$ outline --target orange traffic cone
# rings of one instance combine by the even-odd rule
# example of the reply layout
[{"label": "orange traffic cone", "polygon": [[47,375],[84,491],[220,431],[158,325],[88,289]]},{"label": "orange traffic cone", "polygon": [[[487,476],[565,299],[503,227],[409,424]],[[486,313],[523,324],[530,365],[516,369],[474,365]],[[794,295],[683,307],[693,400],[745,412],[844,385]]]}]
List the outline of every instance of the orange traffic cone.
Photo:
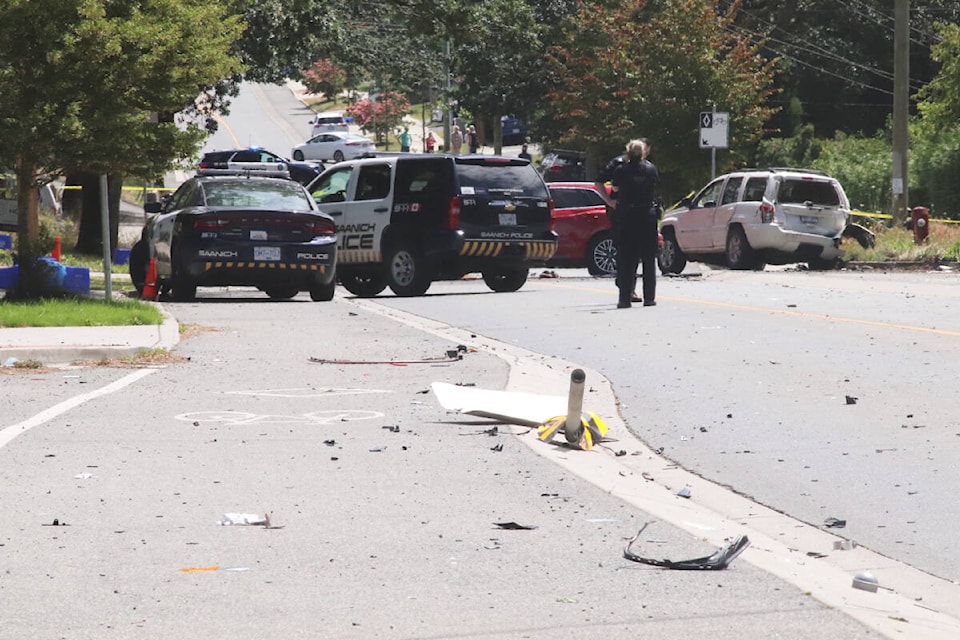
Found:
[{"label": "orange traffic cone", "polygon": [[61,241],[60,237],[55,237],[54,247],[51,254],[54,260],[60,263],[61,259]]},{"label": "orange traffic cone", "polygon": [[142,299],[155,300],[158,294],[156,263],[155,258],[151,258],[149,264],[144,285],[142,292]]}]

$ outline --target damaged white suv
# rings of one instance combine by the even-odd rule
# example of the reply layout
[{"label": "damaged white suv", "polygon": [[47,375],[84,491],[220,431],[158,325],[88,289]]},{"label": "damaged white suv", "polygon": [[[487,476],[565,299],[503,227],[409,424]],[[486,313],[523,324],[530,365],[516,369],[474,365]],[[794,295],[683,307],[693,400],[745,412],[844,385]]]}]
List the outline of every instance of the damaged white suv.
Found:
[{"label": "damaged white suv", "polygon": [[761,269],[767,264],[807,263],[811,269],[831,269],[836,267],[843,254],[840,243],[850,221],[850,204],[839,182],[825,173],[801,169],[773,169],[743,170],[719,176],[693,196],[684,199],[678,207],[664,213],[660,229],[664,240],[659,266],[664,273],[680,273],[688,261],[724,263],[731,269]]}]

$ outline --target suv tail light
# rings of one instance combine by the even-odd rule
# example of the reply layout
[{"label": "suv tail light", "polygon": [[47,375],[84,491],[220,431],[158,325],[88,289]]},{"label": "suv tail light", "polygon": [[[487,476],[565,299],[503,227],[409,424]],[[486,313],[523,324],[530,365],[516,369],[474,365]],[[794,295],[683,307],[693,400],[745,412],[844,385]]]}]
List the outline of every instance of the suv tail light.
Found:
[{"label": "suv tail light", "polygon": [[550,223],[550,231],[555,231],[555,204],[552,197],[548,199],[548,207]]},{"label": "suv tail light", "polygon": [[460,217],[462,204],[462,200],[461,196],[455,196],[450,199],[448,211],[448,217],[447,224],[449,229],[454,230],[458,230],[460,227]]},{"label": "suv tail light", "polygon": [[760,221],[763,223],[769,223],[773,222],[775,213],[775,209],[773,205],[769,203],[765,202],[759,206]]}]

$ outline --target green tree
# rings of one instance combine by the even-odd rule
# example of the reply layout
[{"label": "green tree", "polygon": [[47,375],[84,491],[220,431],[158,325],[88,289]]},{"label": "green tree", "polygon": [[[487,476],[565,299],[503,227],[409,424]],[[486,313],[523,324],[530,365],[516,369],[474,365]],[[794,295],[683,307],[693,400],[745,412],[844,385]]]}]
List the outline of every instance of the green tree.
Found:
[{"label": "green tree", "polygon": [[764,103],[771,94],[773,65],[759,57],[755,42],[728,29],[734,16],[718,14],[714,0],[622,0],[607,6],[586,3],[574,19],[565,41],[550,49],[549,66],[554,87],[547,95],[561,135],[557,142],[586,150],[594,162],[621,153],[625,142],[634,137],[648,137],[652,146],[652,157],[660,169],[667,197],[681,196],[709,176],[709,156],[698,147],[699,113],[715,105],[718,111],[730,113],[728,165],[739,162],[760,136],[773,110]]},{"label": "green tree", "polygon": [[481,139],[493,139],[496,153],[500,153],[502,145],[501,115],[512,114],[529,121],[546,89],[546,76],[544,72],[544,52],[534,3],[521,0],[490,0],[481,3],[465,3],[466,9],[457,24],[454,63],[454,69],[458,82],[456,96],[460,104],[476,116]]},{"label": "green tree", "polygon": [[171,122],[158,124],[150,122],[150,112],[173,113],[191,104],[196,111],[205,109],[203,90],[242,70],[238,62],[227,53],[242,29],[238,20],[225,15],[220,5],[199,0],[149,0],[139,3],[104,0],[8,0],[0,11],[0,120],[0,160],[13,165],[19,181],[19,212],[18,247],[22,260],[30,256],[39,234],[35,184],[66,170],[76,169],[92,173],[156,175],[176,157],[192,153],[202,133],[200,126],[188,124],[184,131]]}]

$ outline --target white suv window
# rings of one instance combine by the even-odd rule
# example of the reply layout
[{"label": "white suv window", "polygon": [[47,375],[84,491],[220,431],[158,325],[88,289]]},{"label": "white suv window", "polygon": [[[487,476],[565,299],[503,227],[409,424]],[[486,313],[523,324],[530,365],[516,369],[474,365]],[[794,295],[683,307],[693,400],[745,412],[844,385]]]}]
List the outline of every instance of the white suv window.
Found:
[{"label": "white suv window", "polygon": [[748,179],[744,190],[743,201],[748,202],[759,202],[763,200],[763,197],[766,191],[767,177],[763,176],[764,177],[752,177]]},{"label": "white suv window", "polygon": [[722,205],[737,202],[737,196],[739,192],[739,188],[743,181],[743,177],[730,177],[724,189],[720,204]]}]

